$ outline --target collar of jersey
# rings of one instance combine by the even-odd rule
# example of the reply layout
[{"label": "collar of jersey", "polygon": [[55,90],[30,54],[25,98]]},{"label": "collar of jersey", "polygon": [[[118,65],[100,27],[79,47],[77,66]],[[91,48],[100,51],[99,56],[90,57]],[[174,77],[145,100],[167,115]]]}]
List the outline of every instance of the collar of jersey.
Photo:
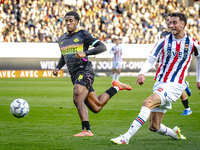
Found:
[{"label": "collar of jersey", "polygon": [[[74,33],[78,32],[80,30],[76,30]],[[69,36],[68,31],[66,31],[66,32]],[[73,34],[73,33],[72,32],[72,34]]]}]

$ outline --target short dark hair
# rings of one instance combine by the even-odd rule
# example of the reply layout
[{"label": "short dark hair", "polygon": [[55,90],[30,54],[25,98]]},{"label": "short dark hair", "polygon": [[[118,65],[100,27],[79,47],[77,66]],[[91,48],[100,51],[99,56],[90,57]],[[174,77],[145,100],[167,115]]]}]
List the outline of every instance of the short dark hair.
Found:
[{"label": "short dark hair", "polygon": [[172,12],[171,17],[179,17],[179,19],[185,23],[185,27],[187,23],[187,18],[185,14],[176,12],[174,13],[173,14]]},{"label": "short dark hair", "polygon": [[74,16],[75,19],[79,21],[80,19],[79,14],[78,13],[74,11],[69,11],[71,12],[67,12],[65,16],[65,17],[68,16]]}]

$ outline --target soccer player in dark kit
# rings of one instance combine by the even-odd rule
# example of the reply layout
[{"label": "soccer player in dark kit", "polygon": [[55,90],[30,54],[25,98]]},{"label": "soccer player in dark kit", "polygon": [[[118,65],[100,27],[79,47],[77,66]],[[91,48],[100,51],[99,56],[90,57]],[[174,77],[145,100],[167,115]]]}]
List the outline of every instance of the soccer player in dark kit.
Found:
[{"label": "soccer player in dark kit", "polygon": [[[94,79],[95,74],[92,68],[92,65],[87,56],[90,55],[95,55],[103,52],[107,50],[106,46],[100,41],[92,36],[88,31],[84,30],[77,30],[77,26],[78,26],[80,18],[77,12],[71,11],[65,15],[66,26],[68,31],[62,35],[59,39],[59,45],[61,52],[61,57],[59,60],[57,67],[53,71],[53,75],[57,76],[60,69],[66,64],[68,68],[70,76],[71,76],[71,80],[74,86],[73,95],[73,101],[78,111],[78,113],[82,123],[82,132],[81,132],[72,136],[80,137],[85,136],[94,136],[90,129],[90,127],[88,115],[88,111],[87,106],[93,113],[98,113],[104,106],[108,102],[111,97],[115,95],[118,91],[123,90],[131,90],[131,87],[125,84],[115,81],[112,82],[112,87],[107,90],[103,93],[97,97],[97,96],[92,86]],[[93,46],[94,48],[88,51],[89,45]]]}]

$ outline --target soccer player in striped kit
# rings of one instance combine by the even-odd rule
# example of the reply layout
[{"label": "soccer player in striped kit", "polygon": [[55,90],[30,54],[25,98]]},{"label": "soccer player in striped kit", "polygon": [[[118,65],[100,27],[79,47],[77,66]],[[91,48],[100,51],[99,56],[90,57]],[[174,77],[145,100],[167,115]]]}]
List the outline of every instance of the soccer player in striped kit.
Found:
[{"label": "soccer player in striped kit", "polygon": [[[185,107],[184,112],[180,115],[190,115],[192,112],[191,108],[189,106],[189,102],[187,96],[188,95],[189,96],[191,96],[191,91],[189,87],[189,84],[186,80],[185,83],[187,85],[185,91],[183,91],[180,97],[183,105]],[[165,21],[167,25],[167,30],[161,33],[160,38],[162,38],[171,33],[171,30],[169,26],[170,21],[171,13],[170,13],[166,15],[165,20]],[[159,67],[159,62],[160,58],[159,57],[155,65],[156,69],[160,68]],[[186,96],[186,92],[187,94]]]},{"label": "soccer player in striped kit", "polygon": [[[116,45],[111,48],[113,49],[109,50],[111,51],[109,52],[114,54],[113,61],[113,67],[112,78],[113,82],[114,80],[119,81],[121,71],[122,65],[122,56],[121,58],[122,52],[122,47],[118,44],[120,43],[120,39],[116,39],[115,42],[116,40]],[[117,69],[117,74],[116,72]]]},{"label": "soccer player in striped kit", "polygon": [[168,127],[161,123],[164,116],[168,108],[171,109],[171,103],[176,101],[180,97],[186,86],[185,83],[185,78],[192,58],[192,54],[194,54],[196,58],[196,77],[197,87],[200,91],[200,48],[199,43],[184,33],[184,28],[187,22],[187,19],[185,15],[181,13],[172,13],[170,20],[170,25],[171,33],[165,37],[159,40],[154,47],[145,63],[140,71],[137,79],[135,85],[138,83],[143,86],[145,78],[145,72],[146,74],[160,55],[160,65],[157,71],[155,78],[156,81],[153,88],[153,94],[151,95],[143,102],[142,107],[138,116],[133,122],[128,131],[124,134],[116,138],[111,139],[111,142],[118,144],[128,144],[130,139],[147,120],[149,117],[149,130],[159,134],[169,136],[175,139],[187,139],[180,133],[180,129],[177,126],[172,129]]}]

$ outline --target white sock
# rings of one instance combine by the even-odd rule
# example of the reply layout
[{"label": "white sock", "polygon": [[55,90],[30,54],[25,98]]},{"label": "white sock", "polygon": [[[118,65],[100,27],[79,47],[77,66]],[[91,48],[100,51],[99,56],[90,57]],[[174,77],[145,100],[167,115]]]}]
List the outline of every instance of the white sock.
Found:
[{"label": "white sock", "polygon": [[118,92],[119,90],[120,89],[116,86],[112,87],[115,88]]},{"label": "white sock", "polygon": [[116,81],[120,81],[119,80],[120,75],[118,74],[116,74]]},{"label": "white sock", "polygon": [[186,110],[191,110],[191,108],[189,107],[187,108],[184,109]]},{"label": "white sock", "polygon": [[129,129],[124,135],[128,141],[134,134],[135,134],[140,127],[142,127],[142,125],[146,122],[149,117],[150,113],[150,109],[144,106],[143,105],[138,116],[133,122]]},{"label": "white sock", "polygon": [[172,129],[165,126],[166,125],[161,124],[159,130],[155,131],[158,133],[162,135],[169,136],[173,138],[176,138],[177,136]]},{"label": "white sock", "polygon": [[112,80],[115,80],[115,74],[116,76],[115,72],[112,76]]}]

